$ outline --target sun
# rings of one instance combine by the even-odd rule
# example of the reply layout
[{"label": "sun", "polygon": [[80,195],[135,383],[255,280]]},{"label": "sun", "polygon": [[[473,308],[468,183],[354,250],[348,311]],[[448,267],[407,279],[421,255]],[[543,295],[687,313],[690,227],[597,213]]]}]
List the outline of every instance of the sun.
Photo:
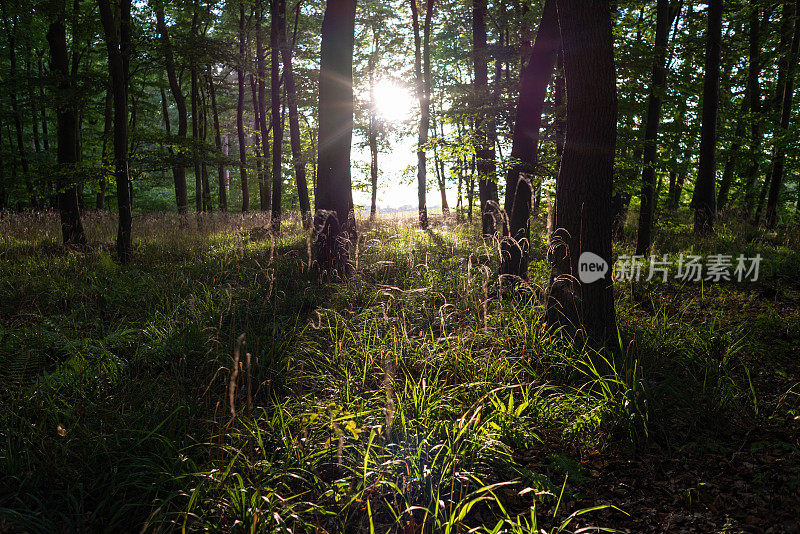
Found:
[{"label": "sun", "polygon": [[377,114],[387,122],[401,122],[409,118],[412,112],[415,102],[409,88],[399,82],[389,78],[383,78],[377,82],[374,88],[374,107]]}]

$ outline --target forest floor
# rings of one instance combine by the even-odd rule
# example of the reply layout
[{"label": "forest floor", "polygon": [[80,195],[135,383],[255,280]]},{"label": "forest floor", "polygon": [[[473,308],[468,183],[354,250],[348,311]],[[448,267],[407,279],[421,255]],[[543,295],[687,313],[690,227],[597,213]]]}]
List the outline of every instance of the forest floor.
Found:
[{"label": "forest floor", "polygon": [[[626,281],[614,284],[622,354],[611,367],[596,353],[545,327],[542,297],[548,277],[544,228],[535,224],[530,283],[514,295],[499,285],[497,246],[482,241],[474,226],[436,218],[428,232],[414,228],[412,220],[387,219],[360,225],[355,274],[344,282],[321,282],[309,262],[310,240],[293,216],[279,238],[272,239],[261,216],[211,215],[179,221],[175,215],[135,215],[135,260],[125,267],[113,262],[114,215],[88,213],[84,220],[91,245],[82,250],[62,249],[56,215],[5,215],[0,221],[0,463],[0,532],[161,532],[182,529],[239,532],[587,532],[595,527],[624,532],[800,532],[800,254],[797,238],[755,230],[731,220],[722,222],[715,237],[698,240],[684,224],[686,212],[661,223],[654,254],[761,255],[759,280],[743,282]],[[631,241],[615,243],[615,254],[633,254]]]}]

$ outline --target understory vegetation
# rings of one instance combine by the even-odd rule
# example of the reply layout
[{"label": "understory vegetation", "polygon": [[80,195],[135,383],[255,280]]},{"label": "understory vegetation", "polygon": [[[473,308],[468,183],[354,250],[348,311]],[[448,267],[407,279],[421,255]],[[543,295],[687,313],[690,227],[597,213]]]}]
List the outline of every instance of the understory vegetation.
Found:
[{"label": "understory vegetation", "polygon": [[[671,531],[790,532],[798,515],[800,386],[800,258],[796,238],[722,219],[715,237],[697,238],[686,225],[665,218],[652,253],[674,255],[696,251],[763,256],[759,281],[738,283],[618,282],[615,287],[620,354],[598,353],[546,328],[543,297],[549,278],[544,221],[534,220],[530,281],[517,293],[498,281],[498,244],[482,241],[479,227],[434,216],[429,230],[419,230],[414,219],[380,219],[360,224],[360,238],[350,251],[356,272],[343,282],[324,282],[310,263],[312,241],[295,213],[278,238],[270,236],[267,216],[136,214],[133,263],[122,266],[112,260],[116,216],[100,212],[83,216],[89,245],[79,249],[62,248],[57,214],[7,214],[0,222],[0,372],[3,381],[0,435],[0,531],[55,532],[69,531],[388,532],[576,532],[587,525],[632,532]],[[614,255],[634,253],[635,230],[629,229]]]}]

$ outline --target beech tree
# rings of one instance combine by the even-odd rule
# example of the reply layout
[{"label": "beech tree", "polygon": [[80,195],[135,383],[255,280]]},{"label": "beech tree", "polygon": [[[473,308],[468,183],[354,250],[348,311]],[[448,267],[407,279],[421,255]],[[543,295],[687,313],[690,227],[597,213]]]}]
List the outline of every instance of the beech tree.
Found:
[{"label": "beech tree", "polygon": [[[552,268],[546,315],[548,325],[576,329],[594,343],[603,344],[617,337],[611,274],[611,202],[616,136],[617,104],[612,29],[609,3],[590,0],[558,0],[558,18],[563,47],[566,93],[566,136],[556,188],[556,202],[554,228],[549,255]],[[584,283],[580,281],[579,260],[584,253],[592,254],[587,258],[594,263],[599,258],[607,267],[601,279]]]},{"label": "beech tree", "polygon": [[319,233],[317,248],[317,261],[322,269],[345,274],[347,267],[349,245],[356,237],[356,225],[353,210],[350,159],[353,122],[353,55],[356,0],[328,0],[322,25],[319,96],[318,174],[315,201],[315,226]]}]

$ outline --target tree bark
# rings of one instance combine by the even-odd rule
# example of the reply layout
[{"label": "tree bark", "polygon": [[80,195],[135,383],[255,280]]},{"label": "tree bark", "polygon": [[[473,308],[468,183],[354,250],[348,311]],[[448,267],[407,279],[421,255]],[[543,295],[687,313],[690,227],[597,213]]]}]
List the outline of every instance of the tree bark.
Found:
[{"label": "tree bark", "polygon": [[657,198],[655,194],[655,167],[657,156],[657,140],[661,114],[662,102],[661,96],[666,86],[667,64],[666,66],[669,31],[674,19],[677,15],[680,4],[674,4],[667,0],[658,0],[656,8],[656,27],[652,76],[648,100],[648,107],[644,137],[641,200],[637,236],[636,254],[646,255],[651,246],[656,202]]},{"label": "tree bark", "polygon": [[239,59],[237,67],[237,80],[238,86],[237,109],[237,132],[239,155],[239,160],[240,178],[242,197],[242,212],[246,214],[249,210],[249,188],[246,163],[246,139],[244,131],[244,121],[245,77],[244,73],[246,57],[245,52],[245,12],[244,3],[240,2],[238,35],[239,41]]},{"label": "tree bark", "polygon": [[122,263],[127,263],[131,258],[132,253],[131,220],[131,195],[128,162],[128,99],[130,40],[131,0],[122,0],[119,5],[119,24],[118,29],[109,0],[98,0],[101,19],[103,25],[108,55],[114,105],[114,149],[115,177],[119,217],[119,223],[117,239],[117,256]]},{"label": "tree bark", "polygon": [[[177,134],[180,142],[185,144],[188,127],[188,123],[185,96],[182,91],[176,72],[173,50],[165,20],[164,8],[161,0],[155,0],[154,5],[158,30],[162,44],[166,70],[171,91],[178,113],[178,130]],[[185,166],[179,161],[173,165],[173,174],[175,189],[177,210],[179,214],[186,214],[188,210],[188,196]]]},{"label": "tree bark", "polygon": [[771,229],[775,227],[777,220],[777,209],[783,178],[787,146],[789,141],[787,137],[789,124],[791,116],[791,111],[795,72],[798,59],[798,50],[800,46],[800,0],[795,2],[794,13],[794,29],[788,61],[786,77],[782,97],[782,108],[777,138],[772,160],[770,185],[765,214],[765,223],[767,228]]},{"label": "tree bark", "polygon": [[410,0],[415,47],[415,57],[414,62],[416,93],[420,108],[420,121],[418,137],[417,158],[418,206],[420,227],[424,229],[428,227],[428,220],[426,196],[427,192],[426,145],[428,141],[430,122],[430,49],[429,51],[431,17],[435,0],[426,0],[426,9],[421,46],[420,32],[418,16],[417,0]]},{"label": "tree bark", "polygon": [[760,122],[761,102],[759,76],[760,78],[760,38],[759,9],[755,4],[751,8],[749,27],[749,62],[747,86],[750,97],[750,127],[749,164],[744,179],[744,218],[749,218],[753,206],[754,194],[754,188],[760,165],[761,143],[761,126]]},{"label": "tree bark", "polygon": [[286,45],[285,40],[285,0],[270,0],[271,22],[270,35],[271,57],[270,82],[273,141],[272,146],[272,183],[271,222],[272,230],[275,235],[280,234],[282,191],[282,158],[283,124],[281,109],[280,86],[280,70],[281,54]]},{"label": "tree bark", "polygon": [[712,234],[716,211],[716,196],[715,191],[717,128],[719,93],[721,37],[723,0],[709,0],[708,9],[708,26],[707,30],[701,132],[698,169],[698,176],[695,186],[692,202],[694,210],[694,232],[701,234]]},{"label": "tree bark", "polygon": [[315,201],[315,226],[319,233],[317,260],[322,269],[343,274],[347,271],[349,243],[356,239],[356,228],[352,197],[350,159],[353,118],[353,78],[352,74],[356,0],[328,0],[322,26],[321,60],[320,65],[319,100],[318,174]]},{"label": "tree bark", "polygon": [[494,175],[494,146],[489,143],[489,131],[491,127],[489,113],[488,63],[489,59],[487,45],[486,19],[487,13],[487,0],[473,0],[472,7],[473,59],[473,66],[475,75],[474,86],[474,96],[476,104],[475,147],[479,194],[482,219],[482,232],[484,236],[492,236],[495,232],[495,219],[497,208],[497,186]]},{"label": "tree bark", "polygon": [[509,217],[508,235],[504,237],[501,247],[500,274],[527,278],[529,248],[529,225],[532,195],[531,179],[537,172],[539,133],[547,87],[550,82],[557,54],[561,47],[556,0],[546,0],[544,6],[537,34],[529,61],[522,69],[520,82],[521,86],[512,139],[511,166],[507,175],[505,209]]},{"label": "tree bark", "polygon": [[77,158],[77,111],[71,100],[72,80],[69,74],[66,32],[62,14],[58,19],[50,23],[46,37],[49,44],[53,72],[58,76],[57,92],[59,96],[57,112],[57,131],[58,147],[57,151],[58,175],[58,202],[60,214],[63,243],[67,245],[86,245],[86,239],[80,217],[75,181]]},{"label": "tree bark", "polygon": [[257,112],[263,160],[263,164],[259,173],[260,195],[260,208],[262,212],[271,211],[270,176],[270,153],[268,129],[266,115],[265,73],[264,54],[261,31],[261,23],[263,19],[263,9],[262,0],[257,0],[255,8],[256,60],[258,89],[257,102],[253,102]]},{"label": "tree bark", "polygon": [[[610,342],[617,337],[611,274],[611,202],[616,136],[617,102],[611,18],[608,3],[588,0],[558,0],[558,16],[562,39],[567,99],[565,144],[556,190],[555,228],[550,255],[553,267],[547,304],[547,324],[553,327],[563,326],[580,330],[589,341],[598,345]],[[606,270],[601,279],[581,283],[579,259],[583,253],[592,253],[606,264]],[[593,264],[596,258],[588,257]]]},{"label": "tree bark", "polygon": [[[304,230],[309,230],[312,225],[311,210],[307,182],[305,162],[303,161],[300,126],[295,84],[293,73],[292,58],[294,43],[294,36],[289,46],[287,33],[284,29],[283,34],[285,40],[282,50],[283,76],[289,117],[290,140],[296,184]],[[285,12],[286,6],[285,0],[281,4],[283,11],[283,21],[286,25],[286,16]],[[294,34],[296,35],[296,22]]]},{"label": "tree bark", "polygon": [[[219,152],[227,156],[227,143],[223,148],[222,136],[221,138],[218,109],[216,99],[216,90],[212,74],[209,68],[207,80],[210,95],[215,135],[215,146]],[[219,208],[223,212],[227,212],[227,184],[225,164],[221,161],[218,165],[217,171]]]}]

